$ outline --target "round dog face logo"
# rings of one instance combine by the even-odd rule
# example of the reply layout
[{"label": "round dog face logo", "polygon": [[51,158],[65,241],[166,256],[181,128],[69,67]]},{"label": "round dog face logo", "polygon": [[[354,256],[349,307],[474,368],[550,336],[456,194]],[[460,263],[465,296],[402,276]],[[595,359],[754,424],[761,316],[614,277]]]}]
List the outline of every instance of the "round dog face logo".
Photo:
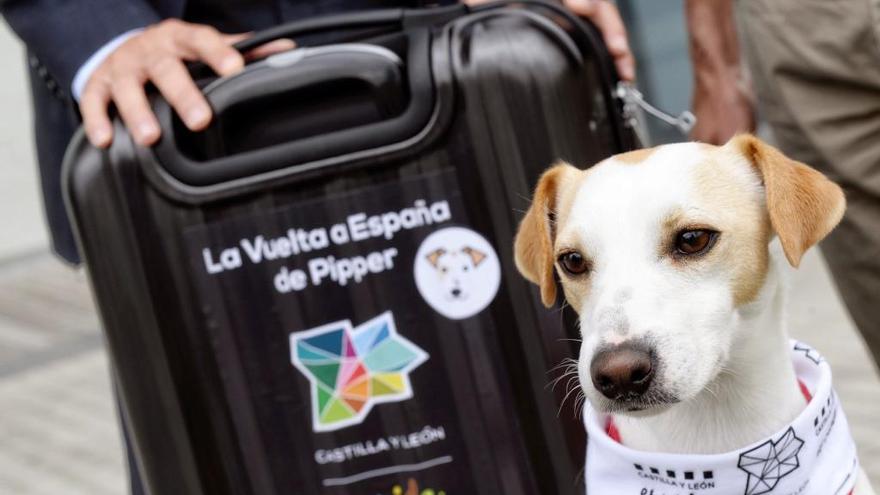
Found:
[{"label": "round dog face logo", "polygon": [[470,229],[459,227],[450,227],[433,232],[422,243],[417,253],[414,266],[414,273],[416,285],[423,298],[433,309],[447,318],[458,320],[471,317],[486,308],[494,298],[500,285],[500,264],[493,248],[485,238]]}]

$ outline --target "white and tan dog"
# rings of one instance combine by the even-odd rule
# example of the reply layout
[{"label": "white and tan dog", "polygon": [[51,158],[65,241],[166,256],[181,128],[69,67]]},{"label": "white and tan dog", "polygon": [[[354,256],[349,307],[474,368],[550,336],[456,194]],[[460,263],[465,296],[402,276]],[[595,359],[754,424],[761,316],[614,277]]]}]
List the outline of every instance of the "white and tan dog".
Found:
[{"label": "white and tan dog", "polygon": [[[840,220],[846,203],[840,188],[806,165],[793,161],[753,136],[741,135],[721,147],[695,143],[673,144],[614,156],[585,171],[562,163],[543,174],[516,238],[516,264],[525,277],[540,286],[541,299],[548,307],[556,301],[557,276],[569,304],[578,312],[582,336],[578,375],[592,412],[606,417],[614,439],[632,451],[670,454],[677,463],[688,456],[731,453],[771,437],[753,450],[767,457],[758,474],[750,473],[747,460],[734,467],[750,478],[746,489],[699,492],[699,483],[686,484],[682,479],[701,480],[695,473],[634,463],[623,467],[646,481],[680,482],[682,493],[778,493],[779,480],[805,463],[811,440],[798,433],[772,440],[772,436],[803,413],[810,399],[795,371],[785,326],[779,256],[770,244],[777,237],[788,263],[797,268],[804,252],[827,235]],[[849,485],[858,476],[854,494],[874,493],[855,459],[854,446]],[[808,478],[793,493],[833,494],[839,486],[822,488]],[[704,483],[719,479],[708,470]],[[828,404],[837,397],[829,389]]]}]

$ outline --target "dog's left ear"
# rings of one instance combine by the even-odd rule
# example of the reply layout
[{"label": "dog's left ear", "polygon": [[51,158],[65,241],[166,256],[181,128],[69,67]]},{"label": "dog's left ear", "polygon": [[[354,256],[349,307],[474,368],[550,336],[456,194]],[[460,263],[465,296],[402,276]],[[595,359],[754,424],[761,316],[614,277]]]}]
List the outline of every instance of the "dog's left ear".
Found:
[{"label": "dog's left ear", "polygon": [[761,176],[765,189],[766,203],[772,227],[779,237],[786,257],[792,266],[797,267],[806,251],[821,240],[838,224],[844,213],[846,202],[842,189],[819,172],[804,164],[786,157],[782,152],[751,135],[737,135],[724,146],[733,148],[748,159]]},{"label": "dog's left ear", "polygon": [[442,248],[438,248],[427,255],[426,256],[427,261],[436,269],[438,265],[439,258],[445,254],[446,254],[446,250]]},{"label": "dog's left ear", "polygon": [[479,266],[480,263],[486,259],[486,254],[476,249],[469,247],[465,247],[461,249],[466,255],[470,257],[474,266]]},{"label": "dog's left ear", "polygon": [[549,309],[556,301],[556,284],[554,276],[554,262],[553,255],[556,217],[558,198],[562,183],[580,172],[576,167],[562,163],[551,168],[542,175],[536,188],[531,206],[520,224],[515,241],[515,264],[523,276],[540,287],[542,303]]}]

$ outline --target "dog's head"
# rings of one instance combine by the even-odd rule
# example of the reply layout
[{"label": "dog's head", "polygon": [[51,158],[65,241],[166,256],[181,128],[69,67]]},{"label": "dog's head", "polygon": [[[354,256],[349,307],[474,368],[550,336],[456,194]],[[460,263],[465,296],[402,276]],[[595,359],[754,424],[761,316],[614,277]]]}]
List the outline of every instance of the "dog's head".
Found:
[{"label": "dog's head", "polygon": [[444,297],[449,301],[461,301],[466,300],[470,297],[469,291],[472,286],[470,280],[481,263],[487,258],[486,254],[475,248],[467,246],[457,250],[449,250],[442,248],[438,248],[427,255],[427,260],[436,271],[442,288]]},{"label": "dog's head", "polygon": [[760,303],[769,264],[768,244],[776,235],[790,264],[797,267],[804,252],[830,232],[842,216],[846,202],[840,188],[806,165],[793,161],[753,136],[738,136],[722,147],[693,143],[669,145],[617,155],[585,171],[564,164],[553,167],[539,181],[531,207],[520,225],[515,248],[517,266],[525,277],[540,286],[541,298],[549,308],[556,300],[556,278],[560,281],[567,301],[579,314],[583,340],[578,369],[582,388],[596,409],[607,412],[654,413],[697,395],[722,371],[736,341],[737,322]]}]

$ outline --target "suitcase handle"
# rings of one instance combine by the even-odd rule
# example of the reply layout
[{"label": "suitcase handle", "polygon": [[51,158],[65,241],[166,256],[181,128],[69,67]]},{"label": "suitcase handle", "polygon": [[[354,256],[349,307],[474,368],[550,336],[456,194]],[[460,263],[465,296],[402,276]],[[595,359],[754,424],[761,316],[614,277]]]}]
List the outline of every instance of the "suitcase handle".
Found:
[{"label": "suitcase handle", "polygon": [[219,79],[202,90],[215,115],[219,116],[237,104],[257,98],[264,98],[295,91],[304,87],[339,80],[356,80],[364,83],[375,93],[387,88],[400,85],[402,61],[394,52],[379,46],[363,44],[342,44],[312,48],[306,47],[274,55],[231,77]]},{"label": "suitcase handle", "polygon": [[[435,97],[430,62],[430,34],[427,29],[416,29],[408,33],[407,64],[407,81],[409,89],[409,101],[403,112],[389,119],[261,148],[205,160],[196,160],[183,153],[178,145],[174,131],[173,111],[164,100],[156,98],[154,110],[164,131],[160,140],[152,149],[159,162],[172,177],[189,186],[208,186],[263,174],[294,166],[304,170],[323,166],[322,161],[353,155],[360,152],[402,142],[418,134],[428,123],[434,110]],[[282,85],[291,90],[306,84],[316,85],[346,77],[361,79],[372,79],[365,71],[379,69],[389,76],[387,55],[381,64],[377,63],[377,54],[373,53],[370,60],[318,72],[312,71],[306,74],[297,71],[296,63],[276,71],[266,69],[264,64],[272,64],[268,59],[231,78],[220,80],[205,93],[218,114],[235,104],[254,97],[275,94],[283,90]],[[261,78],[261,82],[249,87],[248,76],[252,70],[272,74]],[[372,84],[382,84],[381,78],[372,80]],[[295,49],[288,57],[297,57]],[[288,80],[280,83],[285,76]]]}]

